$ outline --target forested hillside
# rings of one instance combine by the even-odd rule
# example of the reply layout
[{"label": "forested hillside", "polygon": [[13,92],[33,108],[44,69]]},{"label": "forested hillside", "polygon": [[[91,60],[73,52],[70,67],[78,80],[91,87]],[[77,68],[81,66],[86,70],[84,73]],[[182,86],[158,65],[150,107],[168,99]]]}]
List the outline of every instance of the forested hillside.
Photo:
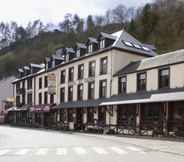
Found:
[{"label": "forested hillside", "polygon": [[116,8],[109,10],[101,16],[91,15],[84,19],[77,15],[66,14],[65,19],[58,24],[44,24],[39,20],[30,23],[25,27],[19,26],[16,22],[4,23],[0,23],[0,78],[1,78],[16,74],[16,68],[31,62],[39,63],[43,61],[44,57],[52,54],[58,48],[64,46],[72,47],[77,42],[84,42],[90,36],[96,36],[101,31],[110,33],[123,28],[132,34],[138,39],[143,42],[155,45],[159,54],[169,51],[184,48],[184,3],[180,1],[166,0],[158,0],[151,4],[147,4],[139,9],[127,8],[122,5],[118,5]]}]

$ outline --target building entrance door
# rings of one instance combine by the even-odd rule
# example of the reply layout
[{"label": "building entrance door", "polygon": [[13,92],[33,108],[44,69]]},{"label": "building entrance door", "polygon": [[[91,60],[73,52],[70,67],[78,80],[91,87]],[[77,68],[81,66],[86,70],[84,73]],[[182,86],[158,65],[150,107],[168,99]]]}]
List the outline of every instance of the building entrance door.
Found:
[{"label": "building entrance door", "polygon": [[98,110],[98,125],[102,127],[104,127],[106,124],[106,108],[104,107],[99,107]]},{"label": "building entrance door", "polygon": [[81,108],[77,108],[76,111],[76,129],[80,130],[83,129],[83,109]]}]

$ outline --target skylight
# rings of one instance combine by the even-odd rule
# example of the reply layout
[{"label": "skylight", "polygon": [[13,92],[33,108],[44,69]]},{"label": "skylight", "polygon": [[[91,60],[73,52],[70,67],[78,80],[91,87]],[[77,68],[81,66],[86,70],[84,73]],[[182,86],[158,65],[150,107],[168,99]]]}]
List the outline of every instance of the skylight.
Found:
[{"label": "skylight", "polygon": [[124,43],[126,46],[133,47],[133,44],[131,42],[125,41],[124,42]]},{"label": "skylight", "polygon": [[135,48],[139,49],[143,48],[141,46],[137,44],[133,44]]},{"label": "skylight", "polygon": [[141,48],[146,51],[150,51],[150,49],[144,46]]}]

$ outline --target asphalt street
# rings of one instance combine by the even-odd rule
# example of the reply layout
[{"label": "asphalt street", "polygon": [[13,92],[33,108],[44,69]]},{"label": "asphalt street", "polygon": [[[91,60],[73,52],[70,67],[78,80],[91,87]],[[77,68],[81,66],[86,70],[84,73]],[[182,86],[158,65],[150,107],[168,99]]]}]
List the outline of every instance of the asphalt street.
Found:
[{"label": "asphalt street", "polygon": [[175,148],[180,147],[180,153],[176,153],[171,151],[164,151],[160,146],[164,144],[164,148],[169,148],[171,143],[163,141],[159,142],[154,140],[145,141],[140,139],[132,139],[121,137],[99,135],[95,135],[79,133],[63,132],[59,131],[32,129],[18,128],[6,126],[0,126],[0,162],[66,162],[184,162],[184,154],[181,153],[184,152],[184,143],[178,143],[172,142],[173,146],[176,145]]}]

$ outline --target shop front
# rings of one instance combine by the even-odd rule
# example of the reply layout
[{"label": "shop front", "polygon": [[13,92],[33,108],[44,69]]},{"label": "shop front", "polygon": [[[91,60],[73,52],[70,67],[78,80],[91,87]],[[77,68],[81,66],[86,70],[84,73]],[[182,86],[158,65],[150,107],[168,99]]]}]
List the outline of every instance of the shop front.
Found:
[{"label": "shop front", "polygon": [[165,117],[164,116],[164,103],[144,103],[146,104],[141,104],[141,112],[140,123],[141,135],[152,135],[150,136],[159,135],[163,135],[163,122]]},{"label": "shop front", "polygon": [[168,134],[171,136],[183,136],[184,138],[184,101],[180,101],[176,102],[172,102],[168,103]]},{"label": "shop front", "polygon": [[118,105],[117,108],[117,129],[118,133],[127,134],[128,134],[132,135],[136,133],[136,104],[132,104],[127,105]]}]

